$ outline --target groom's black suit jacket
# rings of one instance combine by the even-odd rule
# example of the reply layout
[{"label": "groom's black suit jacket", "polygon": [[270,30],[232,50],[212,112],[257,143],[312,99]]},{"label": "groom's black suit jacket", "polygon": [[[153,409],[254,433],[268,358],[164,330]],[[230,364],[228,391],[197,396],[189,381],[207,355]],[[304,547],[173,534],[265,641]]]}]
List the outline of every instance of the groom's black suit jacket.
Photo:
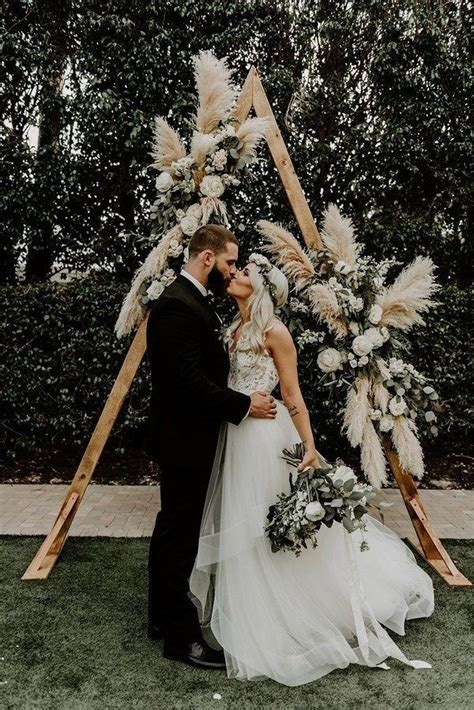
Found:
[{"label": "groom's black suit jacket", "polygon": [[180,274],[152,305],[147,326],[147,352],[151,370],[152,390],[147,449],[153,458],[164,467],[173,468],[211,470],[220,426],[223,420],[239,425],[250,407],[250,397],[226,387],[229,368],[228,354],[219,338],[220,323],[211,306],[193,283]]}]

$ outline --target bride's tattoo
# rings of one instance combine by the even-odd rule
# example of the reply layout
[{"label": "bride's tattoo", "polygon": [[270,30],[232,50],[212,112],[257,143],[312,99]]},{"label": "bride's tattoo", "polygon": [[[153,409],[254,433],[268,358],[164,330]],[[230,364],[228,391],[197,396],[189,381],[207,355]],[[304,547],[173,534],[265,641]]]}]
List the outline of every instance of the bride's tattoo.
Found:
[{"label": "bride's tattoo", "polygon": [[293,417],[300,413],[299,412],[298,409],[296,405],[292,405],[294,406],[288,407],[288,410],[291,417]]}]

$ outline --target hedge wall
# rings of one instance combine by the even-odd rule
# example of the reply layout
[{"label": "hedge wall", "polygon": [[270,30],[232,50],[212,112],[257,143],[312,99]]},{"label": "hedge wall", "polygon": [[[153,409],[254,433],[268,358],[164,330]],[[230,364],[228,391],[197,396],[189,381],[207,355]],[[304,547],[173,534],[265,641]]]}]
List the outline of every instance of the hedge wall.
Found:
[{"label": "hedge wall", "polygon": [[[5,286],[0,288],[0,341],[2,349],[0,356],[0,445],[7,459],[36,455],[44,449],[84,446],[92,431],[119,369],[130,341],[118,341],[112,329],[127,287],[91,278],[67,284],[50,283],[28,286]],[[447,409],[440,420],[440,439],[448,435],[468,436],[468,400],[470,373],[466,342],[466,330],[469,313],[468,293],[451,285],[442,292],[440,306],[429,318],[426,328],[419,330],[413,340],[412,363],[434,379]],[[148,410],[150,385],[148,367],[145,358],[111,436],[109,447],[115,451],[140,447],[143,441]],[[318,389],[317,382],[318,373],[314,361],[309,357],[300,361],[300,377],[303,391],[310,409],[318,440],[330,450],[337,446],[346,451],[345,441],[339,436],[340,422],[335,403],[328,398],[327,391]],[[230,317],[231,303],[223,305],[224,315]]]}]

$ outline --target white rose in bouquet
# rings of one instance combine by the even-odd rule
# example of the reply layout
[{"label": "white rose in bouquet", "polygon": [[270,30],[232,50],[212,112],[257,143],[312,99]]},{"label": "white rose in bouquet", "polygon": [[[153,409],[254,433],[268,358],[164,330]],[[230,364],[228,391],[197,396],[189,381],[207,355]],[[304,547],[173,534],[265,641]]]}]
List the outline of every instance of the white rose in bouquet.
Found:
[{"label": "white rose in bouquet", "polygon": [[354,312],[360,312],[363,308],[364,306],[363,299],[352,296],[352,297],[349,298],[349,304]]},{"label": "white rose in bouquet", "polygon": [[349,480],[353,480],[356,481],[356,478],[354,472],[350,467],[343,465],[336,467],[336,469],[327,475],[330,477],[333,482],[340,479],[344,483]]},{"label": "white rose in bouquet", "polygon": [[317,360],[317,363],[320,369],[324,372],[332,372],[338,369],[341,363],[341,356],[339,352],[335,349],[331,348],[327,348],[319,353]]},{"label": "white rose in bouquet", "polygon": [[382,346],[384,342],[383,336],[380,330],[374,327],[375,328],[370,328],[365,331],[364,335],[368,337],[372,342],[374,349]]},{"label": "white rose in bouquet", "polygon": [[200,190],[202,194],[209,197],[218,198],[224,193],[225,187],[220,177],[216,175],[206,175],[203,179],[200,186]]},{"label": "white rose in bouquet", "polygon": [[153,300],[158,298],[164,290],[165,286],[161,281],[154,280],[148,288],[146,292],[149,298]]},{"label": "white rose in bouquet", "polygon": [[155,185],[159,192],[166,192],[172,187],[174,183],[173,179],[170,174],[166,172],[162,172],[156,179]]},{"label": "white rose in bouquet", "polygon": [[390,430],[393,429],[394,422],[393,424],[393,417],[389,415],[385,415],[380,419],[379,424],[379,428],[381,432],[387,432],[392,431]]},{"label": "white rose in bouquet", "polygon": [[356,355],[361,356],[368,355],[372,351],[373,345],[371,340],[365,335],[360,335],[355,337],[352,344],[352,349]]},{"label": "white rose in bouquet", "polygon": [[199,228],[200,224],[200,220],[193,215],[188,215],[188,212],[185,216],[180,223],[180,227],[183,233],[187,236],[192,236],[197,229]]},{"label": "white rose in bouquet", "polygon": [[390,400],[388,407],[389,406],[390,413],[394,416],[399,416],[403,415],[407,407],[405,400],[401,397],[395,397]]},{"label": "white rose in bouquet", "polygon": [[371,307],[368,318],[371,323],[375,325],[376,325],[380,322],[383,312],[383,310],[380,305],[376,304],[375,304]]},{"label": "white rose in bouquet", "polygon": [[317,501],[312,502],[308,503],[305,509],[305,516],[308,520],[312,522],[316,522],[324,518],[325,514],[325,510],[323,506]]}]

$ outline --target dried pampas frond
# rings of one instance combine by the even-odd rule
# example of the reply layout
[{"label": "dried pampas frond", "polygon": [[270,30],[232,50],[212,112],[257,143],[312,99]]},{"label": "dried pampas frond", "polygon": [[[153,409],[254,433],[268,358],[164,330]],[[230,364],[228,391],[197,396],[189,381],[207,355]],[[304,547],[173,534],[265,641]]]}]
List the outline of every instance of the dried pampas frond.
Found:
[{"label": "dried pampas frond", "polygon": [[384,379],[384,380],[388,380],[391,379],[391,373],[386,362],[381,358],[377,358],[376,363],[380,373]]},{"label": "dried pampas frond", "polygon": [[225,58],[218,60],[211,51],[201,51],[194,61],[194,73],[199,100],[196,118],[196,127],[202,133],[210,133],[218,127],[220,121],[228,117],[238,94],[238,88],[232,83],[230,70],[227,65]]},{"label": "dried pampas frond", "polygon": [[206,161],[207,155],[212,153],[217,143],[217,137],[209,134],[205,134],[195,131],[191,143],[191,154],[199,167]]},{"label": "dried pampas frond", "polygon": [[431,297],[439,288],[434,276],[434,265],[431,259],[427,257],[417,257],[414,262],[403,270],[392,285],[376,298],[376,303],[381,307],[383,312],[379,326],[392,326],[406,331],[416,324],[424,325],[424,321],[419,314],[436,305]]},{"label": "dried pampas frond", "polygon": [[373,487],[379,489],[383,484],[387,482],[386,469],[386,460],[380,440],[370,419],[367,419],[364,429],[361,447],[361,462],[362,468],[368,480]]},{"label": "dried pampas frond", "polygon": [[262,248],[268,253],[275,257],[276,262],[288,278],[294,282],[296,291],[299,291],[306,287],[315,274],[314,268],[308,256],[292,234],[279,225],[265,220],[259,220],[256,226],[268,243]]},{"label": "dried pampas frond", "polygon": [[423,478],[424,472],[424,464],[422,448],[416,434],[416,426],[413,421],[403,416],[394,417],[394,425],[391,433],[393,443],[397,451],[398,457],[402,468],[419,479]]},{"label": "dried pampas frond", "polygon": [[247,118],[239,127],[236,133],[243,145],[239,150],[240,158],[247,157],[254,157],[256,154],[256,149],[258,145],[265,137],[266,132],[270,126],[270,120],[267,118],[254,117],[252,118]]},{"label": "dried pampas frond", "polygon": [[121,338],[130,333],[138,324],[141,320],[144,312],[139,300],[140,294],[140,288],[143,282],[150,278],[156,278],[160,276],[166,266],[169,247],[170,243],[174,238],[179,244],[184,236],[179,226],[175,226],[164,235],[156,247],[153,248],[142,265],[136,272],[129,292],[124,300],[119,316],[115,325],[115,331],[118,338]]},{"label": "dried pampas frond", "polygon": [[344,338],[348,333],[348,327],[342,314],[335,293],[330,287],[323,284],[313,284],[308,289],[308,296],[312,305],[313,311],[320,319],[324,321],[335,335],[336,339]]},{"label": "dried pampas frond", "polygon": [[354,447],[361,444],[363,438],[365,426],[369,416],[370,404],[368,399],[370,387],[369,377],[365,376],[356,377],[354,384],[348,391],[344,413],[343,428],[346,431],[349,442]]},{"label": "dried pampas frond", "polygon": [[336,261],[343,261],[354,269],[361,250],[354,237],[354,230],[352,222],[350,218],[346,218],[341,215],[336,205],[331,203],[323,214],[323,221],[321,235],[322,240],[325,246],[331,253]]},{"label": "dried pampas frond", "polygon": [[202,216],[201,223],[204,224],[208,223],[211,215],[215,214],[221,217],[226,227],[229,226],[227,211],[225,203],[218,198],[207,196],[201,199]]},{"label": "dried pampas frond", "polygon": [[388,408],[388,404],[391,398],[390,393],[382,383],[374,381],[372,384],[372,394],[374,402],[374,407],[381,410],[382,414],[386,414]]},{"label": "dried pampas frond", "polygon": [[153,148],[150,154],[153,158],[153,166],[167,172],[172,172],[170,167],[171,163],[185,157],[186,153],[185,149],[178,134],[162,116],[155,119],[155,124],[153,132],[154,139]]}]

